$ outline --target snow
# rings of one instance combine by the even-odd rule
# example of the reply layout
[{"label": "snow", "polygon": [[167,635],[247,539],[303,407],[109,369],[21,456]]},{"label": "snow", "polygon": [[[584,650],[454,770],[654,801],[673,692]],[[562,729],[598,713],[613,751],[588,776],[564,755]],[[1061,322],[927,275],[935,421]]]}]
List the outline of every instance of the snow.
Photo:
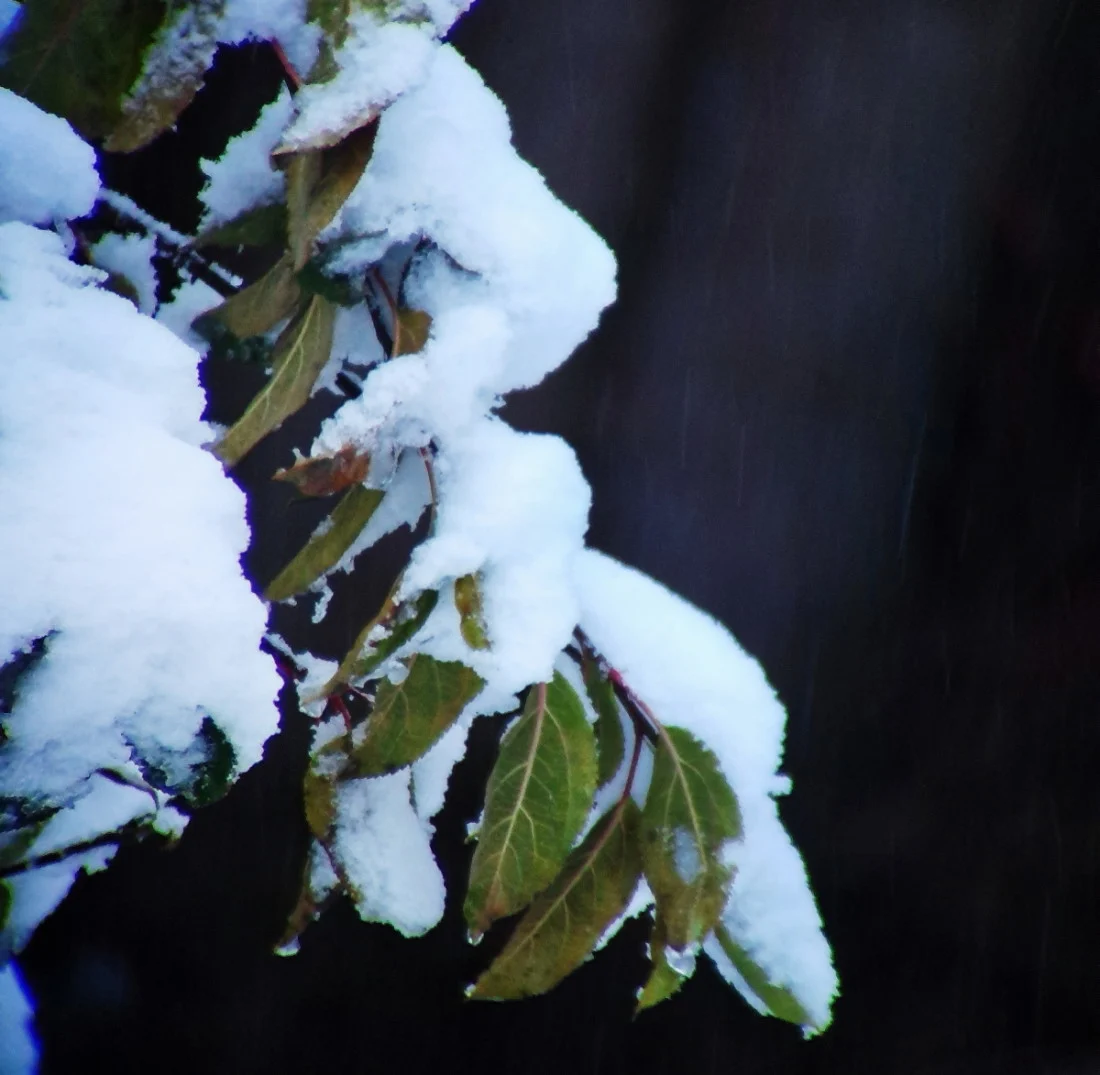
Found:
[{"label": "snow", "polygon": [[201,231],[231,220],[250,209],[279,200],[285,187],[285,178],[282,172],[272,166],[270,156],[291,114],[293,100],[285,87],[275,100],[263,108],[257,121],[249,131],[230,139],[222,155],[216,160],[199,160],[200,168],[208,179],[199,196],[206,210],[200,227]]},{"label": "snow", "polygon": [[[14,711],[3,719],[8,740],[0,753],[0,782],[5,794],[64,808],[39,833],[32,856],[107,834],[133,818],[156,814],[158,804],[147,792],[89,775],[103,768],[141,779],[132,759],[134,744],[147,756],[179,754],[183,764],[205,716],[211,714],[232,742],[239,771],[259,760],[264,742],[276,729],[279,676],[259,648],[267,613],[241,573],[238,559],[248,542],[243,496],[201,445],[211,437],[200,417],[205,401],[197,377],[198,355],[127,301],[95,287],[103,273],[70,262],[58,235],[19,223],[0,225],[0,330],[7,358],[0,368],[0,546],[6,552],[0,563],[0,665],[47,635],[45,654],[19,681]],[[107,846],[18,876],[6,943],[18,947],[64,895],[79,868],[102,868],[114,849]],[[169,813],[158,826],[178,833],[181,817]]]},{"label": "snow", "polygon": [[312,67],[318,53],[321,35],[319,27],[305,21],[307,4],[305,0],[226,0],[217,36],[221,43],[231,45],[240,44],[250,40],[277,40],[297,72],[304,74]]},{"label": "snow", "polygon": [[431,851],[432,827],[418,816],[410,800],[410,772],[405,769],[391,775],[348,781],[339,785],[336,825],[332,847],[355,894],[357,911],[364,920],[386,922],[408,937],[422,934],[437,924],[443,914],[445,894],[443,879]]},{"label": "snow", "polygon": [[24,993],[17,967],[12,963],[0,967],[0,1075],[32,1075],[36,1068],[37,1050],[31,1030],[32,1008]]},{"label": "snow", "polygon": [[224,300],[220,294],[203,281],[184,277],[172,295],[171,300],[160,305],[155,320],[200,354],[207,349],[209,343],[191,329],[192,322],[202,314],[219,305]]},{"label": "snow", "polygon": [[0,221],[22,221],[26,223],[42,223],[83,216],[92,210],[99,186],[94,150],[80,139],[65,120],[45,112],[7,89],[0,88]]},{"label": "snow", "polygon": [[[820,1030],[826,1025],[838,982],[803,863],[780,822],[773,796],[788,790],[789,782],[775,773],[781,763],[785,712],[757,662],[745,653],[725,628],[651,579],[595,551],[587,550],[574,559],[575,583],[582,602],[581,626],[600,652],[663,723],[689,729],[713,750],[739,800],[743,837],[731,846],[729,862],[737,871],[722,922],[776,984],[789,987]],[[709,939],[704,948],[722,970],[725,962],[715,957],[716,943]]]},{"label": "snow", "polygon": [[98,267],[123,277],[134,287],[138,297],[138,308],[141,313],[151,315],[155,312],[157,304],[157,281],[152,259],[156,252],[156,239],[152,233],[123,235],[111,232],[104,235],[91,249],[93,263]]}]

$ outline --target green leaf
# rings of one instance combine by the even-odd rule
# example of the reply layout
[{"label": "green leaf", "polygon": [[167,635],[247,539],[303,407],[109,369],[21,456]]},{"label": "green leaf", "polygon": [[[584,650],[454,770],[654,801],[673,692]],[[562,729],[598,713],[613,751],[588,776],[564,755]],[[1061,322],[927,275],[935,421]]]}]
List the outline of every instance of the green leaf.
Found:
[{"label": "green leaf", "polygon": [[9,914],[14,901],[11,885],[5,881],[0,881],[0,932],[6,927]]},{"label": "green leaf", "polygon": [[667,999],[679,991],[688,976],[680,973],[670,964],[667,954],[667,932],[659,913],[655,918],[649,942],[649,955],[651,963],[651,972],[645,984],[638,994],[635,1015]]},{"label": "green leaf", "polygon": [[476,999],[515,999],[547,992],[582,963],[608,927],[626,909],[639,880],[640,862],[637,838],[638,812],[632,800],[624,799],[599,821],[581,844],[568,857],[560,873],[547,890],[536,898],[516,927],[505,948],[467,994]]},{"label": "green leaf", "polygon": [[26,0],[16,27],[5,39],[4,60],[0,73],[0,83],[46,110],[64,117],[86,138],[97,139],[109,133],[121,114],[123,100],[141,73],[144,55],[172,6],[164,0]]},{"label": "green leaf", "polygon": [[287,208],[284,202],[275,202],[252,207],[226,222],[209,228],[196,237],[192,245],[195,249],[207,246],[221,246],[228,247],[278,245],[284,245],[287,231]]},{"label": "green leaf", "polygon": [[308,401],[314,384],[330,356],[336,308],[318,296],[312,296],[280,336],[273,355],[275,371],[267,383],[254,398],[244,414],[214,446],[213,451],[229,466],[233,466],[265,436],[277,428]]},{"label": "green leaf", "polygon": [[618,704],[612,683],[602,672],[597,661],[586,653],[582,663],[583,679],[589,699],[597,715],[595,730],[598,752],[598,786],[602,787],[608,783],[620,768],[625,756],[625,743],[622,723],[619,714]]},{"label": "green leaf", "polygon": [[232,744],[219,725],[207,715],[203,720],[198,734],[198,738],[205,756],[203,760],[193,767],[194,775],[193,781],[181,791],[183,798],[196,808],[206,806],[224,797],[232,784],[236,774],[237,758]]},{"label": "green leaf", "polygon": [[144,57],[143,70],[122,106],[122,116],[105,140],[104,149],[113,152],[129,152],[142,148],[174,124],[202,86],[217,47],[217,33],[226,0],[192,0],[165,23]]},{"label": "green leaf", "polygon": [[356,484],[344,494],[321,529],[312,536],[307,543],[271,582],[264,593],[265,601],[281,601],[307,590],[312,583],[337,564],[374,513],[384,496],[383,491]]},{"label": "green leaf", "polygon": [[719,860],[723,845],[740,836],[740,818],[736,800],[712,752],[690,733],[678,727],[659,728],[659,739],[650,786],[643,811],[642,853],[645,873],[667,931],[668,943],[677,950],[702,940],[716,925],[726,902],[734,871]]},{"label": "green leaf", "polygon": [[359,181],[371,156],[377,131],[377,123],[372,123],[349,132],[340,142],[323,149],[312,149],[290,155],[286,166],[289,251],[295,271],[302,269],[311,258],[315,238],[333,219]]},{"label": "green leaf", "polygon": [[323,695],[330,695],[354,679],[363,679],[375,672],[379,666],[409,641],[424,624],[437,602],[439,594],[435,591],[424,591],[414,599],[398,604],[394,601],[395,586],[379,613],[364,627],[332,678],[322,691]]},{"label": "green leaf", "polygon": [[454,722],[466,705],[484,687],[484,681],[472,670],[459,662],[441,662],[423,654],[415,654],[403,662],[408,670],[406,676],[399,685],[385,679],[378,687],[365,738],[351,752],[351,771],[358,777],[381,775],[410,764],[422,756]]},{"label": "green leaf", "polygon": [[302,299],[302,294],[288,255],[284,255],[266,274],[213,309],[196,318],[192,326],[196,332],[215,343],[220,332],[227,331],[241,341],[265,334],[291,315]]},{"label": "green leaf", "polygon": [[454,580],[454,601],[460,617],[460,632],[465,642],[470,648],[479,650],[488,649],[490,645],[484,618],[479,581],[479,575],[469,574]]},{"label": "green leaf", "polygon": [[397,309],[394,331],[393,345],[391,357],[420,352],[427,343],[432,322],[431,316],[423,311],[407,308]]},{"label": "green leaf", "polygon": [[300,287],[306,292],[319,295],[340,306],[350,308],[359,304],[363,299],[362,274],[357,277],[340,274],[329,274],[324,271],[321,258],[314,257],[298,272],[297,277]]},{"label": "green leaf", "polygon": [[0,870],[19,864],[56,812],[55,807],[48,814],[21,828],[0,833]]},{"label": "green leaf", "polygon": [[[307,823],[314,836],[323,843],[328,840],[336,818],[336,782],[334,776],[323,774],[312,766],[306,770],[303,782],[303,803]],[[334,741],[338,749],[342,748],[343,741],[338,739]]]},{"label": "green leaf", "polygon": [[565,678],[556,672],[551,682],[531,688],[522,715],[506,732],[486,790],[485,810],[473,859],[464,910],[472,936],[480,936],[496,919],[516,913],[550,882],[558,873],[587,816],[595,790],[596,768],[594,736],[579,699]]},{"label": "green leaf", "polygon": [[724,925],[720,924],[713,930],[721,948],[749,987],[765,1006],[770,1014],[782,1020],[804,1027],[815,1026],[814,1021],[788,988],[771,983],[766,973],[734,939]]}]

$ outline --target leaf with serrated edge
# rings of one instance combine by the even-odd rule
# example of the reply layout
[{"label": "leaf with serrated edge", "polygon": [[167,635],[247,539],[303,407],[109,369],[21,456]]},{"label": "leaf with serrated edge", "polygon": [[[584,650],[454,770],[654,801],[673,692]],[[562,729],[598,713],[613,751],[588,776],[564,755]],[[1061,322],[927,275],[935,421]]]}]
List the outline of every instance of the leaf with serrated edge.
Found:
[{"label": "leaf with serrated edge", "polygon": [[243,415],[215,445],[213,451],[229,466],[233,466],[257,443],[307,402],[318,376],[329,359],[332,343],[336,307],[318,296],[313,296],[280,336],[273,357],[275,371],[267,383],[254,398]]},{"label": "leaf with serrated edge", "polygon": [[713,932],[722,950],[730,960],[747,985],[766,1007],[769,1013],[782,1020],[804,1027],[815,1025],[808,1013],[789,989],[771,983],[766,973],[734,939],[723,925],[719,924]]},{"label": "leaf with serrated edge", "polygon": [[613,686],[600,669],[597,661],[586,654],[582,663],[582,673],[587,694],[597,716],[595,727],[598,752],[598,786],[602,787],[610,781],[619,769],[625,757],[625,740]]},{"label": "leaf with serrated edge", "polygon": [[484,619],[479,580],[479,575],[469,574],[454,580],[454,597],[455,605],[460,617],[460,632],[463,639],[470,648],[481,650],[488,649],[490,644]]},{"label": "leaf with serrated edge", "polygon": [[454,722],[466,705],[483,687],[484,681],[471,669],[459,662],[441,662],[423,654],[415,654],[405,661],[407,675],[398,685],[386,679],[379,685],[365,738],[352,750],[350,770],[357,776],[381,775],[412,763],[424,754]]},{"label": "leaf with serrated edge", "polygon": [[699,941],[714,928],[724,908],[734,872],[719,859],[723,844],[740,836],[740,818],[736,800],[713,753],[685,729],[662,726],[643,814],[642,854],[645,873],[667,931],[668,943],[678,949]]},{"label": "leaf with serrated edge", "polygon": [[202,86],[217,47],[217,30],[225,5],[224,0],[194,0],[164,25],[145,55],[142,73],[123,104],[121,117],[106,139],[103,147],[110,152],[130,152],[142,148],[174,123]]},{"label": "leaf with serrated edge", "polygon": [[515,999],[547,992],[581,964],[610,925],[626,908],[639,881],[640,863],[637,836],[639,817],[635,804],[629,798],[621,801],[595,825],[586,838],[568,857],[559,875],[545,892],[538,896],[516,927],[504,949],[467,994],[476,999]]},{"label": "leaf with serrated edge", "polygon": [[666,951],[667,934],[662,920],[658,914],[654,920],[649,943],[649,953],[651,964],[651,972],[645,984],[638,994],[635,1015],[667,999],[679,991],[687,978],[672,967],[668,960]]},{"label": "leaf with serrated edge", "polygon": [[311,584],[336,565],[377,509],[384,495],[382,491],[358,485],[343,496],[330,515],[327,527],[314,535],[267,587],[263,597],[268,601],[281,601],[308,589]]},{"label": "leaf with serrated edge", "polygon": [[505,734],[486,791],[484,814],[472,863],[464,911],[472,935],[480,936],[495,920],[520,910],[557,875],[589,812],[595,790],[596,768],[594,736],[579,698],[564,677],[556,672],[551,682],[531,688],[522,715]]},{"label": "leaf with serrated edge", "polygon": [[303,296],[288,256],[284,255],[270,270],[252,284],[233,295],[220,305],[196,318],[193,324],[194,330],[207,339],[211,336],[209,325],[213,323],[230,332],[240,340],[265,334],[292,314]]}]

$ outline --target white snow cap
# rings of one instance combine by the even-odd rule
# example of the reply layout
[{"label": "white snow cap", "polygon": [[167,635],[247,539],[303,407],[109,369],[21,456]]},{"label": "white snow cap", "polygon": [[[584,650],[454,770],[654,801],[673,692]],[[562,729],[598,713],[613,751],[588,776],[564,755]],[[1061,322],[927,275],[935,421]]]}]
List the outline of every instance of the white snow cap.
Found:
[{"label": "white snow cap", "polygon": [[[597,552],[588,549],[575,559],[575,579],[581,603],[581,625],[596,647],[663,723],[690,730],[714,752],[741,806],[743,836],[730,848],[729,861],[737,870],[722,924],[768,975],[771,983],[788,987],[819,1029],[825,1027],[838,985],[829,948],[801,858],[780,823],[773,795],[787,792],[790,780],[779,775],[786,714],[760,667],[721,624],[648,577]],[[704,947],[722,972],[730,965],[712,939]]]},{"label": "white snow cap", "polygon": [[92,210],[99,187],[94,150],[77,135],[66,121],[41,109],[8,89],[0,88],[0,223],[7,221],[42,223],[84,216]]}]

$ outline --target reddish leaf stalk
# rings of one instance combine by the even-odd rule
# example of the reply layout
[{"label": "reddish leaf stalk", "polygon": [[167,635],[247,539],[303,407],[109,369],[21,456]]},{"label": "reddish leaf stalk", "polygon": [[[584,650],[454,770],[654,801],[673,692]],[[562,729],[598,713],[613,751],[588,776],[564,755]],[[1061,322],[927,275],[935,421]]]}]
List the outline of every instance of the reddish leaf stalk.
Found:
[{"label": "reddish leaf stalk", "polygon": [[280,43],[277,39],[272,39],[270,43],[284,70],[285,80],[291,92],[295,93],[301,88],[303,81],[297,70],[291,62]]}]

